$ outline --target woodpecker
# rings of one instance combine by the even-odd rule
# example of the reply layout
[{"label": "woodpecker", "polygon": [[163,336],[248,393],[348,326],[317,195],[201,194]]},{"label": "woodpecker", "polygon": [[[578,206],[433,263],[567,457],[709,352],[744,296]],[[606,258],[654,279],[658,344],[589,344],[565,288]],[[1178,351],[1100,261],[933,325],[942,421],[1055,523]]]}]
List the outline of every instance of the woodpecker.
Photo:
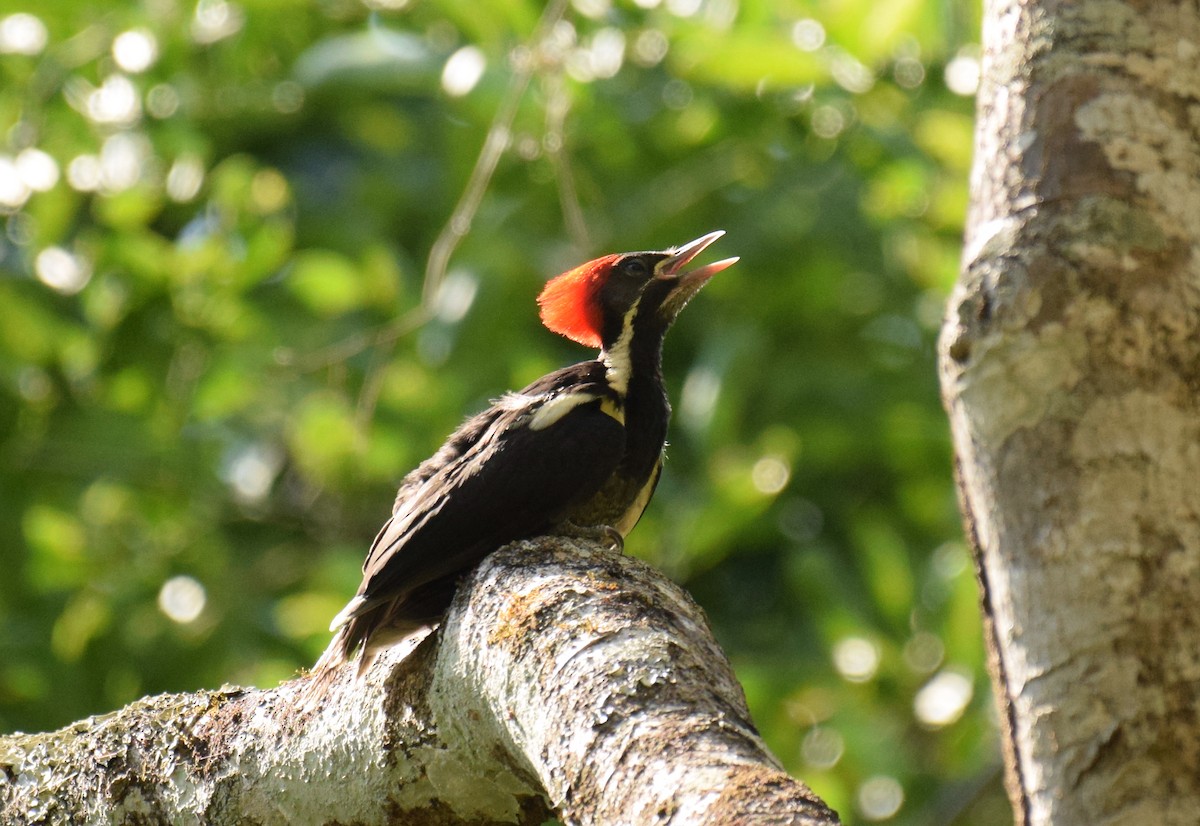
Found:
[{"label": "woodpecker", "polygon": [[363,578],[356,595],[330,623],[336,635],[314,669],[319,676],[358,656],[360,674],[380,650],[438,622],[449,606],[459,579],[492,551],[512,541],[548,533],[605,538],[619,547],[638,521],[658,484],[670,410],[660,365],[664,335],[686,304],[712,276],[739,260],[731,257],[684,273],[683,268],[724,233],[716,230],[680,247],[661,251],[605,255],[549,280],[537,300],[545,327],[587,347],[600,348],[599,357],[549,373],[517,393],[508,393],[457,429],[437,452],[402,479],[389,520],[377,534],[363,565]]}]

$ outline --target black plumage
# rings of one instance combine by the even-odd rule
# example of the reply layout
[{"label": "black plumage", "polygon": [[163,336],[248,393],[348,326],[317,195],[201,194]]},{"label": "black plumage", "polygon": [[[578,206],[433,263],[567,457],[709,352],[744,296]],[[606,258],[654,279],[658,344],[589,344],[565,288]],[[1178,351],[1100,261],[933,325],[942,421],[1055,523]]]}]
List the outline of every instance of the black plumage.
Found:
[{"label": "black plumage", "polygon": [[547,374],[517,393],[507,394],[459,427],[434,455],[408,474],[400,485],[391,516],[376,537],[367,556],[358,593],[331,624],[337,634],[314,670],[326,672],[362,652],[364,668],[377,650],[438,621],[448,607],[459,579],[494,549],[514,540],[551,533],[606,536],[619,543],[637,522],[657,485],[670,410],[661,375],[661,342],[680,309],[711,276],[737,259],[728,259],[682,275],[678,270],[722,233],[712,233],[677,250],[605,256],[550,281],[541,298],[543,320],[549,328],[581,342],[601,346],[600,357]]}]

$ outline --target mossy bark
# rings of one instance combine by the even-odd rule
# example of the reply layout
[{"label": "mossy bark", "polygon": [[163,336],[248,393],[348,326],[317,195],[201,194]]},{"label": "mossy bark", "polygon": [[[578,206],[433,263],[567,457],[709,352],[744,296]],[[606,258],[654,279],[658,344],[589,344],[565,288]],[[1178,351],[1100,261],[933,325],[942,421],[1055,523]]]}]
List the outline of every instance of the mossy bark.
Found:
[{"label": "mossy bark", "polygon": [[541,823],[555,813],[569,824],[672,823],[836,824],[838,819],[801,783],[787,776],[750,723],[744,697],[699,608],[685,593],[647,565],[587,542],[545,537],[507,547],[490,556],[463,585],[443,627],[405,657],[402,648],[385,652],[361,678],[346,666],[319,703],[313,703],[303,677],[267,691],[235,688],[147,698],[112,714],[88,719],[52,734],[0,736],[0,824],[147,824],[429,824]]},{"label": "mossy bark", "polygon": [[1196,5],[1112,0],[991,0],[985,3],[984,51],[972,192],[962,276],[952,298],[940,349],[943,392],[952,423],[963,505],[977,557],[993,678],[1004,726],[1009,789],[1019,824],[1195,823],[1200,807],[1200,413],[1200,10]]}]

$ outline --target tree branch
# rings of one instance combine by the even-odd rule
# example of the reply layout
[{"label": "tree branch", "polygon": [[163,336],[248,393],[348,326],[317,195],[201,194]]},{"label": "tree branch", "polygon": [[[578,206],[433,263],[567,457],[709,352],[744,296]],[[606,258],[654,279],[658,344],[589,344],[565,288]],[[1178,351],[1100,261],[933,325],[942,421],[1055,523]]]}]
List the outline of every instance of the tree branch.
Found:
[{"label": "tree branch", "polygon": [[144,699],[110,715],[90,718],[53,733],[0,737],[0,823],[402,823],[409,824],[540,823],[555,810],[567,823],[755,823],[836,824],[838,818],[769,754],[750,721],[744,697],[698,606],[677,586],[643,563],[584,542],[544,537],[495,552],[463,585],[440,633],[429,636],[407,658],[400,647],[386,653],[359,679],[346,667],[319,708],[305,710],[300,700],[307,681],[299,678],[270,690],[232,688]]}]

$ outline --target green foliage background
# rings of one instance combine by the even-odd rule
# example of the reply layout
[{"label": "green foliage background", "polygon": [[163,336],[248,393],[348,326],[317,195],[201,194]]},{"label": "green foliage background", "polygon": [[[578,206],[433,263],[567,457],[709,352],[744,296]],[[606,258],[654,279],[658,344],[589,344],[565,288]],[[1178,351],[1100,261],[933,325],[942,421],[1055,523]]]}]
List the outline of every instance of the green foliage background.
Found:
[{"label": "green foliage background", "polygon": [[[735,665],[764,736],[782,760],[851,821],[1006,823],[972,572],[959,532],[933,348],[944,297],[956,274],[970,155],[972,99],[947,89],[947,71],[971,70],[977,6],[952,0],[581,0],[549,11],[527,0],[323,0],[0,1],[0,731],[51,729],[150,694],[238,683],[271,686],[313,661],[327,641],[326,623],[356,588],[362,555],[388,511],[396,481],[487,399],[588,354],[539,327],[533,301],[544,279],[598,253],[676,245],[717,227],[728,231],[713,253],[743,257],[690,306],[667,341],[666,370],[676,410],[665,480],[628,549],[656,563],[698,596]],[[522,74],[530,76],[508,125],[504,152],[443,278],[426,279],[427,257],[465,189],[486,136]],[[450,56],[459,70],[483,58],[479,83],[454,95]]]}]

